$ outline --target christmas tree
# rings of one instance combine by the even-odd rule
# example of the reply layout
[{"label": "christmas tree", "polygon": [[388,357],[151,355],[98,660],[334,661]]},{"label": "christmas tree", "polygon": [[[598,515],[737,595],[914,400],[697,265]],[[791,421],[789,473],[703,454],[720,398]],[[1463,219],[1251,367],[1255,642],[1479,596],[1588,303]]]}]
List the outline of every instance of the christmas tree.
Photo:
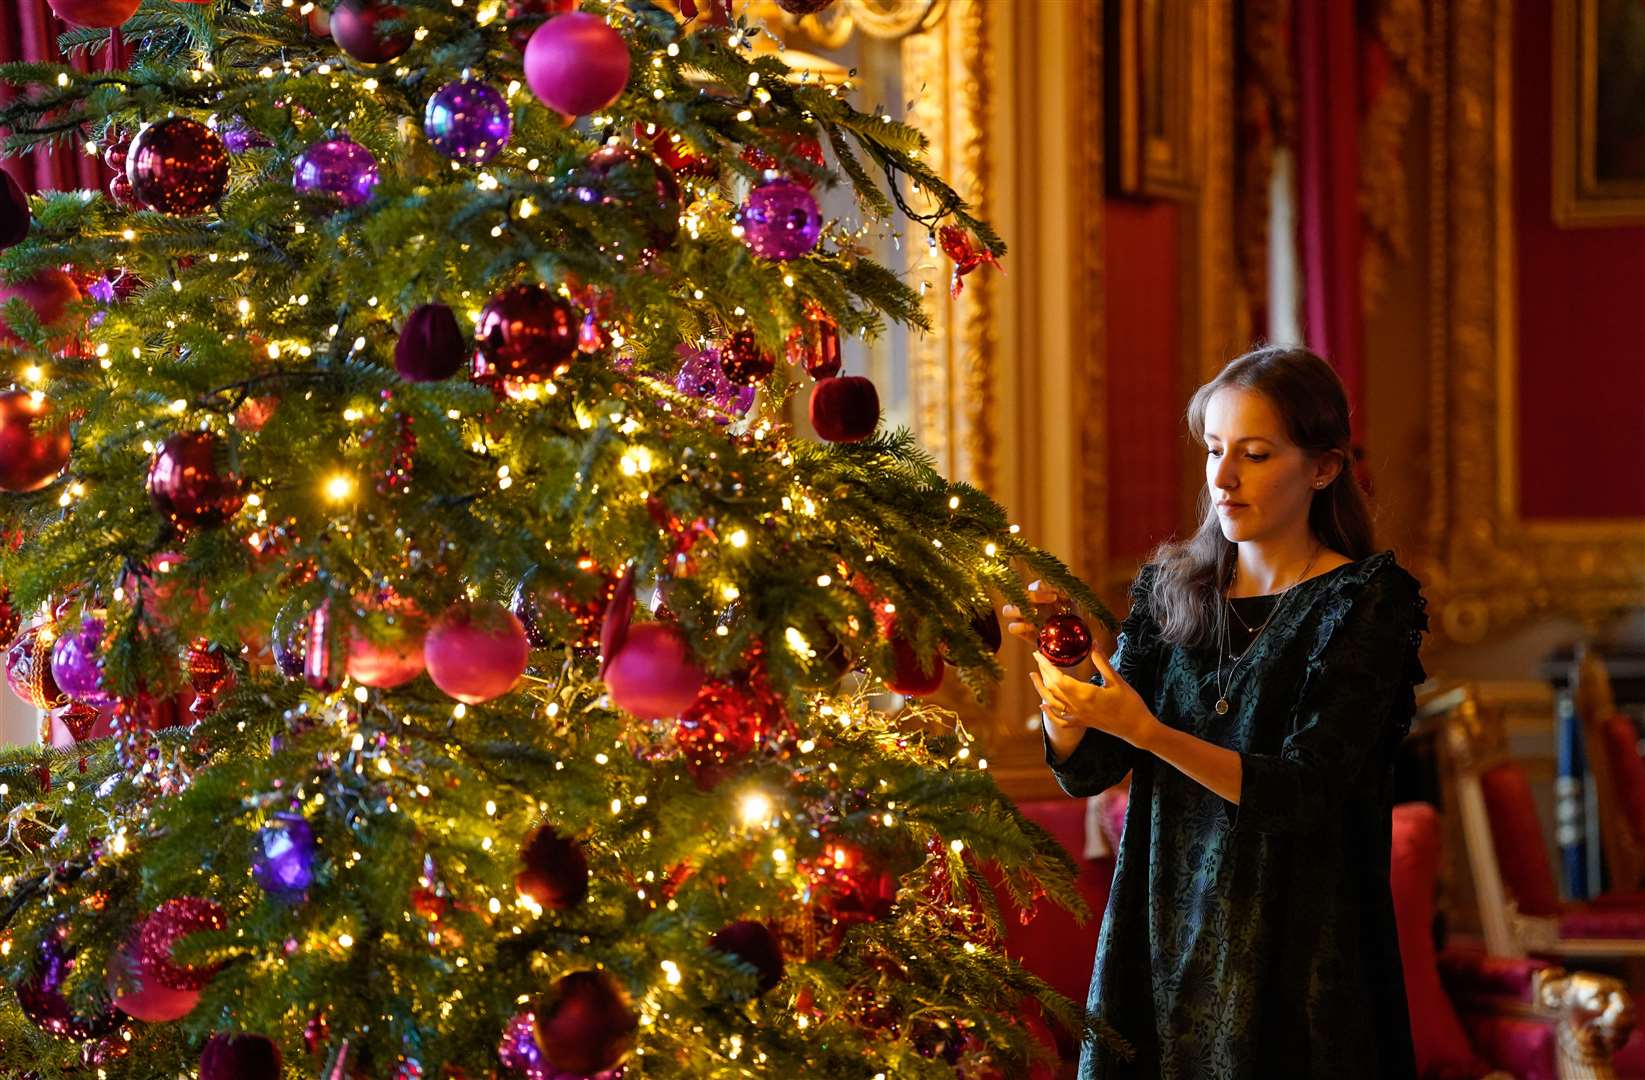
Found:
[{"label": "christmas tree", "polygon": [[[6,845],[0,858],[0,1076],[234,1077],[1021,1076],[1033,1051],[1023,1015],[1040,1009],[1079,1036],[1091,1022],[1002,952],[1000,893],[1080,907],[1068,856],[1002,798],[957,716],[927,701],[950,667],[979,696],[1000,676],[995,596],[1028,608],[1019,573],[1041,575],[1110,624],[1098,600],[977,489],[942,478],[908,432],[881,432],[874,385],[840,370],[842,339],[925,322],[919,292],[865,252],[866,231],[908,227],[955,259],[955,282],[1004,248],[923,159],[919,132],[849,105],[850,88],[792,76],[751,27],[690,2],[340,0],[329,12],[292,0],[56,0],[67,54],[126,46],[126,68],[0,65],[0,80],[25,89],[0,110],[10,155],[56,146],[103,155],[116,174],[106,193],[2,193],[0,349],[18,384],[0,395],[0,477],[8,681],[71,737],[0,755]],[[822,220],[813,188],[841,183],[854,193],[861,220]],[[815,439],[795,419],[805,394]]]}]

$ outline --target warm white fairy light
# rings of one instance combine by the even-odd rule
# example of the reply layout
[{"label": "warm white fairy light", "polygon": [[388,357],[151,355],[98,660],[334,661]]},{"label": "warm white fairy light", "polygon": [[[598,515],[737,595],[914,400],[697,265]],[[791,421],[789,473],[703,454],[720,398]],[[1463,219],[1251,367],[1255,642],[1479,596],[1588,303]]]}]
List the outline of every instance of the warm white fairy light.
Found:
[{"label": "warm white fairy light", "polygon": [[772,815],[773,805],[769,797],[761,791],[751,791],[742,796],[739,805],[739,817],[745,826],[754,826],[768,821]]},{"label": "warm white fairy light", "polygon": [[334,502],[342,502],[351,498],[356,488],[356,481],[350,474],[338,472],[331,475],[325,483],[325,493],[328,499]]}]

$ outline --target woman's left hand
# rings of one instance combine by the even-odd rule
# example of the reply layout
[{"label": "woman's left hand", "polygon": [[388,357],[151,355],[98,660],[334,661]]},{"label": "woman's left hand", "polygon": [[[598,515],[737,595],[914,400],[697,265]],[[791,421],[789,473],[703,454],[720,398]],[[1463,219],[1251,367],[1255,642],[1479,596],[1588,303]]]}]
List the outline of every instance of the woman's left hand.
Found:
[{"label": "woman's left hand", "polygon": [[1053,711],[1059,722],[1092,728],[1118,737],[1135,746],[1144,747],[1161,724],[1141,698],[1113,669],[1099,651],[1093,651],[1090,656],[1105,684],[1100,686],[1067,675],[1036,650],[1034,656],[1040,670],[1029,677],[1042,699],[1042,708]]}]

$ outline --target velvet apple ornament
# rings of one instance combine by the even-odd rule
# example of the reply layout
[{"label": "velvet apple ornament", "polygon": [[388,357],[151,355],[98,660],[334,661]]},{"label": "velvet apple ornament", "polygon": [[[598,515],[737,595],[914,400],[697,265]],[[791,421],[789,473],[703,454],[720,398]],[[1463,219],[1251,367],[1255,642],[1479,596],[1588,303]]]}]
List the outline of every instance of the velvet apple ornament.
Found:
[{"label": "velvet apple ornament", "polygon": [[535,1010],[537,1039],[547,1064],[560,1071],[575,1074],[593,1074],[621,1065],[632,1049],[639,1021],[630,1008],[627,995],[608,973],[589,969],[567,975],[556,981],[543,1005]]},{"label": "velvet apple ornament", "polygon": [[18,182],[7,172],[0,170],[0,249],[9,248],[26,238],[31,228],[32,216],[27,196]]},{"label": "velvet apple ornament", "polygon": [[49,8],[61,19],[76,26],[93,29],[110,29],[121,26],[134,15],[140,4],[140,0],[48,0]]},{"label": "velvet apple ornament", "polygon": [[819,380],[812,388],[809,405],[809,414],[812,425],[819,437],[829,442],[844,443],[860,442],[870,437],[878,425],[880,414],[880,403],[876,388],[869,378],[856,376],[838,376]]},{"label": "velvet apple ornament", "polygon": [[228,1034],[218,1033],[209,1038],[202,1052],[200,1067],[200,1080],[280,1080],[284,1074],[281,1052],[276,1044],[264,1036],[252,1034]]},{"label": "velvet apple ornament", "polygon": [[390,33],[384,24],[392,20],[403,20],[406,14],[399,6],[379,0],[338,0],[332,9],[329,25],[330,35],[339,47],[352,58],[367,64],[386,63],[399,57],[409,49],[413,41],[413,32],[407,28]]},{"label": "velvet apple ornament", "polygon": [[173,216],[192,216],[206,211],[221,199],[227,187],[229,161],[227,150],[217,133],[203,123],[184,116],[171,116],[144,126],[133,139],[128,152],[126,173],[134,197],[149,208]]},{"label": "velvet apple ornament", "polygon": [[467,704],[478,704],[510,692],[526,669],[530,646],[518,617],[497,604],[460,602],[447,609],[430,628],[424,640],[424,657],[430,678],[446,694]]},{"label": "velvet apple ornament", "polygon": [[564,910],[580,904],[587,894],[589,871],[586,857],[581,847],[575,840],[562,836],[545,823],[533,832],[522,847],[520,856],[521,868],[516,874],[515,880],[517,891],[530,898],[542,908],[550,910]]},{"label": "velvet apple ornament", "polygon": [[48,399],[22,390],[0,391],[0,491],[19,493],[35,491],[50,484],[66,465],[71,447],[67,426],[55,414]]},{"label": "velvet apple ornament", "polygon": [[696,664],[683,634],[677,627],[652,622],[630,625],[625,639],[607,664],[604,677],[612,703],[642,720],[676,716],[693,704],[705,677]]},{"label": "velvet apple ornament", "polygon": [[710,948],[717,952],[724,953],[753,968],[756,973],[756,993],[763,994],[776,987],[785,973],[784,957],[778,940],[765,923],[751,920],[741,920],[727,925],[713,935],[710,941]]},{"label": "velvet apple ornament", "polygon": [[210,528],[220,526],[236,513],[243,503],[241,477],[229,462],[228,446],[220,436],[210,432],[190,431],[175,434],[167,438],[156,452],[147,476],[147,490],[157,511],[177,529]]},{"label": "velvet apple ornament", "polygon": [[174,1021],[190,1013],[199,1001],[200,991],[172,989],[153,979],[144,979],[132,955],[132,942],[115,949],[110,957],[106,980],[114,1006],[132,1018],[149,1023],[161,1023]]},{"label": "velvet apple ornament", "polygon": [[426,382],[446,379],[460,371],[468,354],[469,341],[462,332],[451,308],[441,303],[429,303],[417,307],[408,316],[396,342],[395,351],[395,367],[400,376],[408,382]]},{"label": "velvet apple ornament", "polygon": [[525,79],[535,95],[548,106],[571,117],[592,114],[613,104],[624,91],[630,74],[630,56],[624,39],[599,16],[581,12],[570,12],[547,20],[531,36],[524,54]]},{"label": "velvet apple ornament", "polygon": [[14,298],[24,300],[42,328],[53,332],[48,339],[48,347],[60,351],[71,343],[74,334],[68,331],[66,319],[68,308],[85,297],[73,277],[58,268],[45,268],[22,281],[0,286],[0,342],[19,347],[25,344],[4,321],[4,307]]},{"label": "velvet apple ornament", "polygon": [[368,687],[392,689],[414,681],[425,669],[424,646],[426,623],[415,604],[403,597],[391,596],[376,607],[385,624],[376,636],[357,626],[351,628],[345,662],[345,672],[354,681]]}]

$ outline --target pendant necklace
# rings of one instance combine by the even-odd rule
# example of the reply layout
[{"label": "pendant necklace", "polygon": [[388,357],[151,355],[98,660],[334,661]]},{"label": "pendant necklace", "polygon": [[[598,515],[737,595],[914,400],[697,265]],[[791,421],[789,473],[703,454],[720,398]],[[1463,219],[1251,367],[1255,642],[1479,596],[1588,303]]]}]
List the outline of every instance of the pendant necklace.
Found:
[{"label": "pendant necklace", "polygon": [[1224,652],[1231,654],[1231,649],[1228,644],[1227,613],[1232,607],[1232,600],[1228,595],[1237,579],[1237,556],[1227,590],[1223,594],[1223,604],[1219,605],[1218,660],[1216,674],[1218,694],[1215,710],[1218,716],[1226,715],[1231,708],[1227,693],[1232,687],[1240,667],[1270,623],[1285,604],[1291,591],[1307,577],[1323,545],[1316,548],[1298,579],[1282,591],[1267,617],[1255,631],[1250,641],[1234,662],[1225,685],[1221,676]]}]

